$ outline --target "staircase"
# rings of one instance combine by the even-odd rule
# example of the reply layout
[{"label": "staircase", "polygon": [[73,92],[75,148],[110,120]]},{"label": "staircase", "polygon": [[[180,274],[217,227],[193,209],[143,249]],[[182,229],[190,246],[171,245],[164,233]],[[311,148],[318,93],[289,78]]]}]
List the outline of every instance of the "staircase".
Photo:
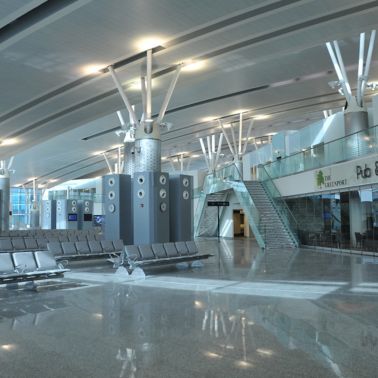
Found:
[{"label": "staircase", "polygon": [[[206,198],[204,203],[204,207],[202,213],[201,218],[198,224],[198,228],[196,231],[196,236],[209,237],[217,236],[218,217],[218,213],[217,207],[212,207],[207,206],[207,201],[226,201],[228,196],[228,191],[222,191],[224,192],[219,192],[211,194],[206,195]],[[220,219],[224,208],[223,206],[220,210]]]},{"label": "staircase", "polygon": [[261,182],[255,181],[245,181],[244,183],[260,215],[260,219],[259,230],[265,242],[266,248],[296,248],[298,245],[297,239],[286,224],[283,218],[274,203],[272,198],[267,192]]}]

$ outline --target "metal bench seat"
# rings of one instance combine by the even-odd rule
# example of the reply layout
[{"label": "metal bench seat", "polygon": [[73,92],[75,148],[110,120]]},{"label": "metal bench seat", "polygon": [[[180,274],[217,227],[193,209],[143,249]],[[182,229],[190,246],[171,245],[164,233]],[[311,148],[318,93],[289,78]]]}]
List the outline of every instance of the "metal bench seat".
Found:
[{"label": "metal bench seat", "polygon": [[128,268],[133,269],[137,267],[149,267],[165,265],[174,265],[183,262],[193,262],[191,261],[206,259],[213,256],[213,254],[199,254],[195,242],[191,241],[189,242],[182,242],[158,244],[135,246],[137,245],[131,245],[125,246],[125,258],[124,263]]},{"label": "metal bench seat", "polygon": [[37,280],[59,276],[68,270],[58,265],[53,255],[47,251],[35,251],[37,252],[28,251],[26,252],[22,252],[4,253],[0,255],[0,283],[16,282]]}]

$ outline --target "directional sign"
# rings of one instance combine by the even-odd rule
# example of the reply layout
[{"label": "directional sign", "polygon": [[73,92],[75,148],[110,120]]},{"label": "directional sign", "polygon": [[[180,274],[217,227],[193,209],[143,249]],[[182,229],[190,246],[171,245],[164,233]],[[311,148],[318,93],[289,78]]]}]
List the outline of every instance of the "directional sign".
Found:
[{"label": "directional sign", "polygon": [[208,201],[207,204],[209,206],[229,206],[229,201]]}]

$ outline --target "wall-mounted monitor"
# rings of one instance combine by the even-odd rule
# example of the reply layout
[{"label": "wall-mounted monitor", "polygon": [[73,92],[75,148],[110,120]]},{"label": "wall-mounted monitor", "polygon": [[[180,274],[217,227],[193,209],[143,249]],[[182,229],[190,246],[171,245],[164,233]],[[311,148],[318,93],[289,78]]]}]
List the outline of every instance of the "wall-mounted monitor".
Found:
[{"label": "wall-mounted monitor", "polygon": [[76,214],[68,214],[68,221],[77,221],[78,219],[78,215]]},{"label": "wall-mounted monitor", "polygon": [[87,222],[92,222],[92,214],[84,214],[84,221]]}]

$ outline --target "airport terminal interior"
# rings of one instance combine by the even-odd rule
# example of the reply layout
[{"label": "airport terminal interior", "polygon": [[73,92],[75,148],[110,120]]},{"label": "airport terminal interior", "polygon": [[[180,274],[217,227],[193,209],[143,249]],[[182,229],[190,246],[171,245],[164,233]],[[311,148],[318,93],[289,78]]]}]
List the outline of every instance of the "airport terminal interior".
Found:
[{"label": "airport terminal interior", "polygon": [[378,40],[378,0],[0,0],[0,377],[176,378],[205,377],[370,378],[378,376]]}]

